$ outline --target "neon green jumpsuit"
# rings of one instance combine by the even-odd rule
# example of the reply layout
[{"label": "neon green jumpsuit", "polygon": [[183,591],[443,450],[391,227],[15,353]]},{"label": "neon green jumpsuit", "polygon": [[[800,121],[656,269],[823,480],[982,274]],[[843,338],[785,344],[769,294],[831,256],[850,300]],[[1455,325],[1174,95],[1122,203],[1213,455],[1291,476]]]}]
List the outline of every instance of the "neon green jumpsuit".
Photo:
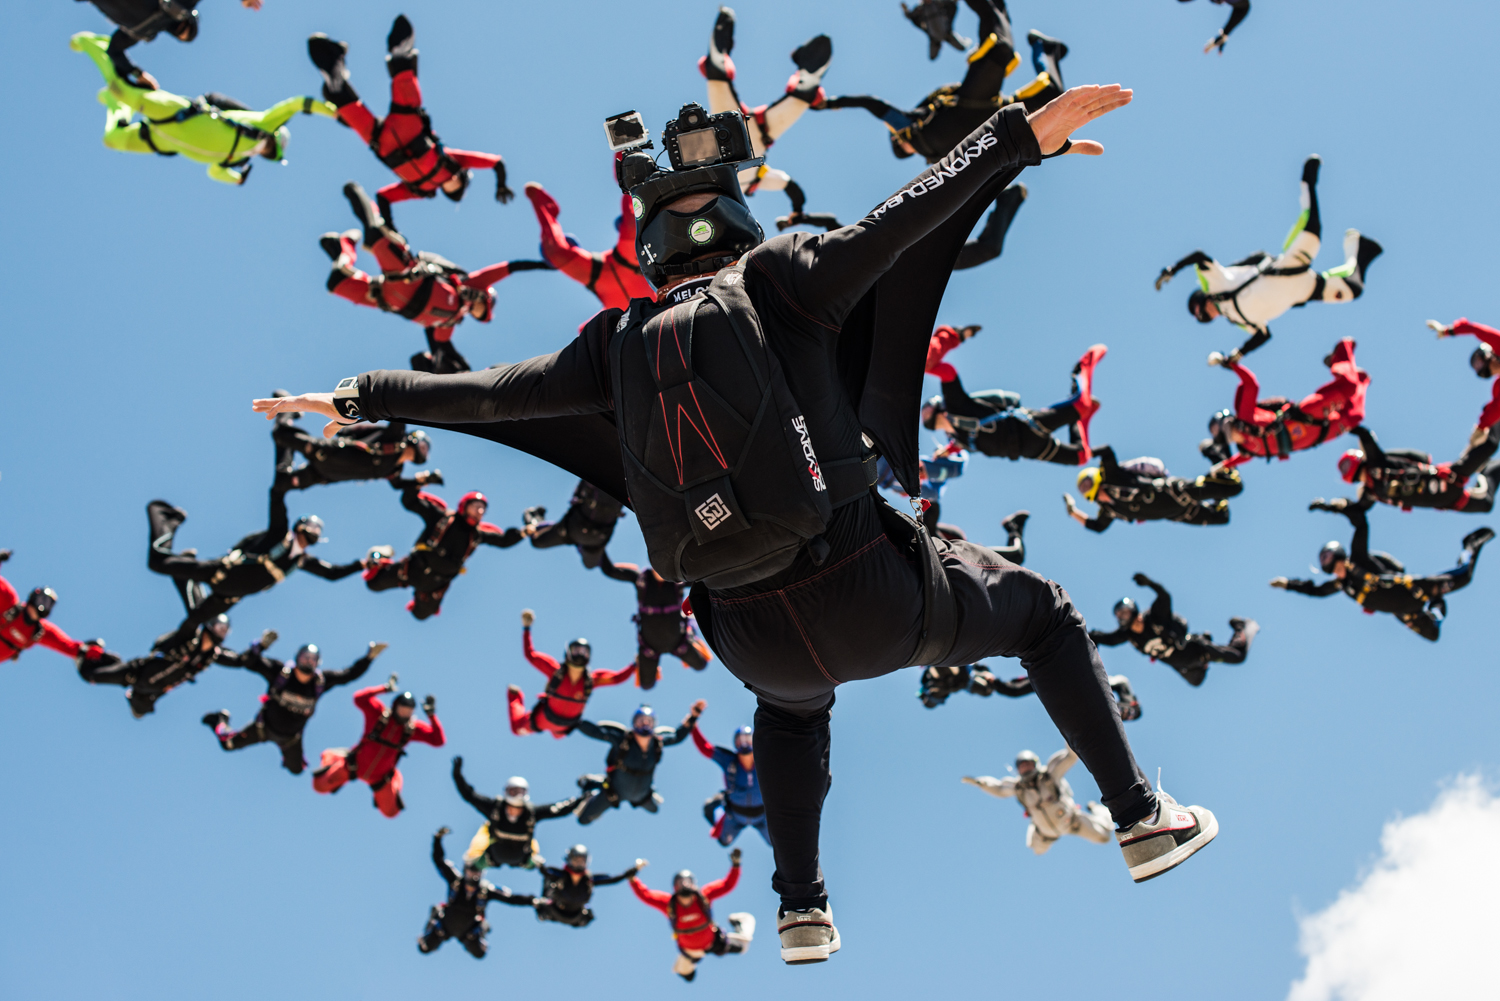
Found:
[{"label": "neon green jumpsuit", "polygon": [[[92,58],[108,85],[98,92],[98,100],[107,108],[104,145],[123,152],[183,156],[208,165],[207,173],[213,180],[236,185],[243,184],[250,171],[249,159],[256,154],[280,161],[290,136],[283,124],[299,111],[337,118],[334,105],[308,97],[289,98],[264,111],[228,110],[215,107],[202,98],[190,99],[161,90],[148,90],[135,87],[119,77],[107,52],[109,36],[84,32],[73,35],[69,47]],[[143,121],[131,121],[138,112]]]}]

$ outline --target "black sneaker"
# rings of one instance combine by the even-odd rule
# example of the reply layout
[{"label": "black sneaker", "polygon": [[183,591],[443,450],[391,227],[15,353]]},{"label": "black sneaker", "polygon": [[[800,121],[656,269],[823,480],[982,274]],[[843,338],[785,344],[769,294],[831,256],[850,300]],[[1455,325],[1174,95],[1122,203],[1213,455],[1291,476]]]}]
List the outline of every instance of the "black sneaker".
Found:
[{"label": "black sneaker", "polygon": [[821,89],[821,79],[831,62],[832,54],[832,43],[828,35],[818,34],[791,52],[791,57],[798,70],[789,83],[787,93],[812,105],[822,104]]},{"label": "black sneaker", "polygon": [[222,726],[227,726],[231,717],[229,710],[220,710],[206,714],[202,717],[201,722],[212,730],[217,734],[218,728]]},{"label": "black sneaker", "polygon": [[1022,509],[1013,513],[1001,521],[1001,527],[1014,536],[1019,536],[1023,533],[1025,525],[1030,515],[1029,510]]},{"label": "black sneaker", "polygon": [[387,222],[364,190],[358,183],[351,181],[344,185],[343,192],[355,216],[362,224],[365,247],[373,245],[376,239],[376,234]]},{"label": "black sneaker", "polygon": [[734,45],[735,13],[730,7],[720,7],[711,36],[708,54],[700,58],[699,67],[705,78],[712,81],[733,81],[735,74],[734,63],[729,57]]},{"label": "black sneaker", "polygon": [[414,44],[414,29],[409,20],[403,15],[398,15],[393,23],[387,38],[388,54],[386,58],[389,74],[393,77],[404,71],[416,72],[418,51]]},{"label": "black sneaker", "polygon": [[1027,36],[1031,49],[1033,68],[1038,74],[1047,73],[1052,83],[1060,89],[1065,89],[1060,68],[1060,61],[1068,55],[1068,45],[1032,29]]},{"label": "black sneaker", "polygon": [[546,509],[544,506],[534,506],[526,509],[523,513],[523,524],[529,526],[541,523],[545,519]]},{"label": "black sneaker", "polygon": [[1473,558],[1477,556],[1484,545],[1495,538],[1495,532],[1487,527],[1482,527],[1465,536],[1462,542],[1463,548]]},{"label": "black sneaker", "polygon": [[1318,181],[1321,164],[1321,157],[1314,153],[1305,160],[1301,181],[1314,188]]}]

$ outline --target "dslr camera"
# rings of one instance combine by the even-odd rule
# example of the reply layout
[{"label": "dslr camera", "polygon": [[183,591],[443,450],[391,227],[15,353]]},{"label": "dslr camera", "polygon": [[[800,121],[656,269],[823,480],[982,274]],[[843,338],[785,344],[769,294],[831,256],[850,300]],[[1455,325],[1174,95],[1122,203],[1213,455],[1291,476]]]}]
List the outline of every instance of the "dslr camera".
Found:
[{"label": "dslr camera", "polygon": [[[710,116],[697,102],[683,105],[676,119],[667,123],[663,131],[662,141],[674,171],[722,165],[752,166],[761,161],[755,156],[743,115],[733,110]],[[640,113],[631,111],[606,118],[604,125],[611,151],[625,154],[617,169],[622,188],[626,190],[644,181],[657,171],[655,164],[643,151],[654,147]]]}]

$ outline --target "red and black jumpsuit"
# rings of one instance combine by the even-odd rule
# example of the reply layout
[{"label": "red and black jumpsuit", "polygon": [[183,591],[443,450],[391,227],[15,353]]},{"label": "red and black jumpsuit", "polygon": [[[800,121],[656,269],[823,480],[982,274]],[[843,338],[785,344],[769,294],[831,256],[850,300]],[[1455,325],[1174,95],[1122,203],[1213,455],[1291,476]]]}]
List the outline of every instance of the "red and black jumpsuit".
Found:
[{"label": "red and black jumpsuit", "polygon": [[45,617],[32,621],[26,614],[27,604],[21,600],[15,588],[4,578],[0,576],[0,661],[18,659],[21,652],[37,644],[75,659],[85,646],[68,635]]},{"label": "red and black jumpsuit", "polygon": [[470,500],[484,500],[482,493],[470,492],[461,499],[456,510],[450,512],[442,498],[421,491],[416,480],[391,480],[393,487],[402,491],[402,505],[423,519],[425,528],[413,550],[399,561],[383,559],[370,561],[363,575],[369,589],[374,591],[411,587],[416,593],[406,607],[419,621],[440,613],[442,600],[451,582],[464,571],[464,563],[480,543],[506,549],[525,538],[518,528],[502,529],[487,522],[473,522],[462,513]]},{"label": "red and black jumpsuit", "polygon": [[690,616],[682,607],[686,589],[681,583],[666,580],[649,567],[643,570],[630,563],[615,564],[605,555],[601,567],[603,573],[610,578],[631,583],[637,588],[638,612],[633,618],[638,627],[638,653],[635,663],[639,687],[646,690],[654,687],[658,676],[660,657],[665,654],[673,655],[695,670],[703,670],[713,658],[708,646],[695,632]]},{"label": "red and black jumpsuit", "polygon": [[346,81],[338,90],[324,92],[330,101],[337,106],[339,119],[361,136],[374,154],[400,178],[377,192],[383,214],[389,218],[388,205],[410,199],[434,197],[440,189],[452,201],[461,200],[468,184],[468,169],[494,169],[497,174],[497,198],[508,200],[503,159],[500,155],[446,147],[433,132],[429,118],[422,105],[422,91],[417,75],[416,55],[388,58],[391,81],[391,99],[387,117],[378,119]]},{"label": "red and black jumpsuit", "polygon": [[1230,469],[1256,458],[1290,458],[1290,452],[1310,448],[1339,436],[1360,425],[1365,415],[1365,399],[1370,381],[1370,375],[1355,364],[1355,342],[1345,337],[1329,356],[1330,380],[1295,405],[1284,399],[1258,400],[1259,384],[1255,374],[1239,363],[1227,365],[1242,380],[1236,391],[1234,413],[1225,430],[1240,452],[1225,463]]},{"label": "red and black jumpsuit", "polygon": [[523,627],[523,654],[530,663],[549,678],[546,687],[529,713],[526,709],[524,693],[513,685],[507,695],[511,730],[517,736],[550,731],[558,740],[568,735],[576,725],[594,688],[619,684],[629,679],[636,670],[634,663],[619,671],[596,670],[591,672],[585,670],[578,680],[572,680],[569,669],[547,654],[536,651],[533,646],[530,627]]},{"label": "red and black jumpsuit", "polygon": [[711,902],[729,893],[737,886],[741,866],[733,864],[728,874],[721,879],[711,882],[694,892],[691,902],[685,905],[673,893],[651,889],[634,876],[629,880],[632,889],[640,900],[668,916],[679,951],[689,968],[707,953],[718,955],[739,951],[712,918]]},{"label": "red and black jumpsuit", "polygon": [[364,781],[372,787],[375,805],[385,817],[395,817],[405,808],[400,794],[404,780],[397,764],[409,742],[416,741],[439,747],[445,744],[445,736],[441,722],[434,714],[425,721],[412,718],[402,721],[377,697],[387,690],[383,684],[360,690],[352,699],[365,718],[363,739],[352,749],[334,748],[324,750],[320,757],[320,766],[313,776],[313,787],[317,793],[335,793],[353,778]]},{"label": "red and black jumpsuit", "polygon": [[626,309],[633,298],[655,299],[656,291],[642,276],[635,251],[636,229],[631,196],[627,193],[621,197],[621,212],[617,226],[617,242],[613,248],[601,254],[585,251],[568,238],[558,221],[560,209],[555,199],[538,184],[530,183],[525,190],[533,205],[541,230],[541,249],[546,261],[553,267],[584,286],[597,297],[605,308]]}]

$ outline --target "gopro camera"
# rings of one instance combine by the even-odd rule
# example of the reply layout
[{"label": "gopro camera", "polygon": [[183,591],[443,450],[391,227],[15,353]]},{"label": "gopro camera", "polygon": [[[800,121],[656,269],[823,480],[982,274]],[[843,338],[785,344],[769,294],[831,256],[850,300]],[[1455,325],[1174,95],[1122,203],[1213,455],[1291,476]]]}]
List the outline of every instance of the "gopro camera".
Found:
[{"label": "gopro camera", "polygon": [[603,124],[611,152],[618,152],[635,148],[650,148],[649,133],[640,114],[633,110],[606,118]]},{"label": "gopro camera", "polygon": [[755,158],[743,115],[738,111],[731,110],[710,116],[699,104],[689,103],[682,106],[676,120],[666,123],[662,138],[673,169],[679,170],[724,164],[736,164]]}]

